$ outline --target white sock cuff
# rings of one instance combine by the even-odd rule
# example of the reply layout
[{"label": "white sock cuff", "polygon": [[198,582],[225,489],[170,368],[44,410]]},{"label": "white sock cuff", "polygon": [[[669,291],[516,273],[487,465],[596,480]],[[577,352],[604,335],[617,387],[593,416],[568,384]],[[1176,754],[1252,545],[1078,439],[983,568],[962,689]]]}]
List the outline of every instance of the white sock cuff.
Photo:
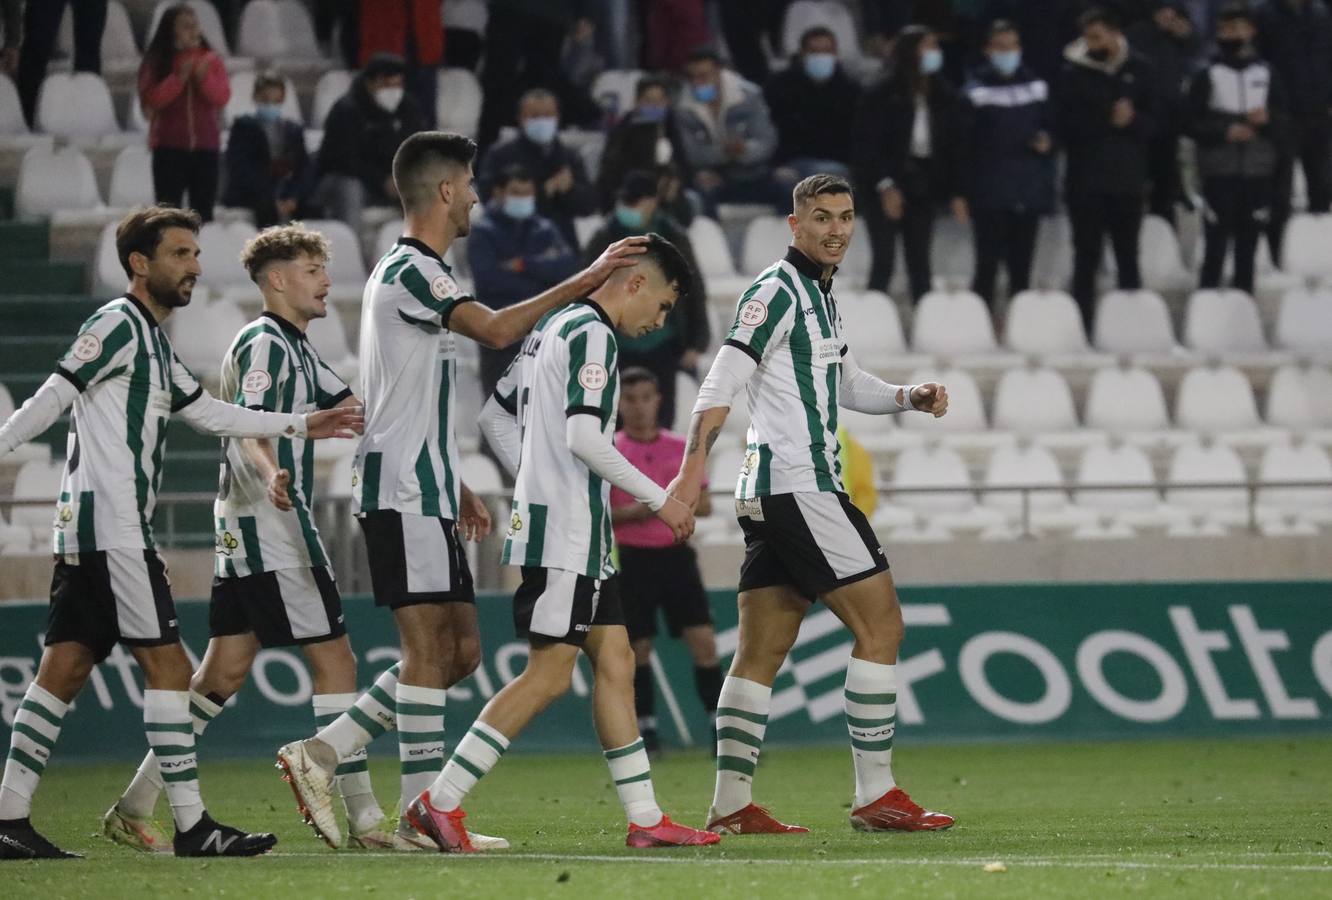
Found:
[{"label": "white sock cuff", "polygon": [[396,688],[395,696],[397,700],[415,703],[424,703],[436,706],[443,707],[446,701],[446,689],[440,688],[434,688],[405,684],[399,681]]},{"label": "white sock cuff", "polygon": [[146,689],[143,694],[145,719],[157,721],[177,721],[190,718],[189,705],[191,692],[154,689]]},{"label": "white sock cuff", "polygon": [[63,717],[68,711],[69,705],[43,688],[34,680],[29,685],[25,693],[25,698],[33,701],[49,711]]},{"label": "white sock cuff", "polygon": [[724,679],[719,698],[719,707],[731,706],[757,712],[767,713],[771,701],[772,687],[734,676],[728,676]]},{"label": "white sock cuff", "polygon": [[337,693],[333,694],[316,694],[312,696],[312,705],[314,714],[318,716],[343,713],[356,702],[358,695],[354,693]]},{"label": "white sock cuff", "polygon": [[891,664],[880,664],[851,657],[847,666],[846,687],[851,690],[868,693],[896,692],[896,666]]},{"label": "white sock cuff", "polygon": [[223,710],[223,705],[213,701],[205,695],[193,690],[189,691],[189,700],[192,706],[197,707],[199,711],[203,713],[206,718],[210,720],[220,714]]},{"label": "white sock cuff", "polygon": [[473,730],[490,738],[500,745],[503,750],[507,750],[510,745],[510,740],[500,732],[494,728],[479,720],[473,723],[469,730]]}]

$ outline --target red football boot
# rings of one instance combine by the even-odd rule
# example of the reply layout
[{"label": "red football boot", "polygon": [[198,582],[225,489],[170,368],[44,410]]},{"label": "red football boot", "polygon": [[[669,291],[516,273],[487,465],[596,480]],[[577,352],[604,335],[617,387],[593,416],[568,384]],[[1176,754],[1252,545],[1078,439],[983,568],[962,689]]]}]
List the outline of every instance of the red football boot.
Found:
[{"label": "red football boot", "polygon": [[914,831],[941,830],[949,828],[954,824],[954,818],[945,814],[926,810],[918,805],[899,787],[894,788],[872,802],[852,811],[850,821],[853,828],[864,832],[887,831]]},{"label": "red football boot", "polygon": [[718,817],[710,810],[710,821],[706,827],[710,831],[722,834],[738,835],[751,834],[807,834],[810,830],[802,826],[785,824],[774,818],[767,809],[752,803],[727,816]]},{"label": "red football boot", "polygon": [[645,827],[629,823],[626,846],[633,848],[646,848],[676,846],[698,846],[714,844],[720,841],[719,835],[674,823],[664,813],[662,819],[655,826]]},{"label": "red football boot", "polygon": [[448,811],[437,809],[430,804],[430,794],[428,789],[409,805],[405,815],[411,825],[423,834],[431,838],[442,852],[451,853],[471,853],[476,852],[471,843],[463,822],[466,815],[461,807]]}]

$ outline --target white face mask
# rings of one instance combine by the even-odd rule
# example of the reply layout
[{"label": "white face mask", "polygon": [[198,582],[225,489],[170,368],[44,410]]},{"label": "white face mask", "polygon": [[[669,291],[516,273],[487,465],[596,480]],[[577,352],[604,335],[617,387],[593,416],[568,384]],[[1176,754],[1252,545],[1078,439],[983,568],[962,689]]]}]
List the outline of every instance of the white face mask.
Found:
[{"label": "white face mask", "polygon": [[380,107],[389,112],[395,112],[402,101],[405,92],[403,87],[384,87],[374,91],[373,96],[375,101]]}]

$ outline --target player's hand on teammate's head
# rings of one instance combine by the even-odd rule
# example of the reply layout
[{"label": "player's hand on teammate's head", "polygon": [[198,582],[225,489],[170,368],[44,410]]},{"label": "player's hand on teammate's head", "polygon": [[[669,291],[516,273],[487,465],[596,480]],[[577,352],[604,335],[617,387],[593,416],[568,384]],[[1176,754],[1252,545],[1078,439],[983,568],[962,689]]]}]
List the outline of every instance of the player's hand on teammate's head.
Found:
[{"label": "player's hand on teammate's head", "polygon": [[306,414],[307,439],[342,438],[351,438],[362,433],[364,429],[364,406],[345,406]]},{"label": "player's hand on teammate's head", "polygon": [[657,517],[670,527],[678,544],[688,540],[695,528],[695,518],[690,507],[674,496],[668,496],[667,502],[656,512]]},{"label": "player's hand on teammate's head", "polygon": [[948,404],[948,397],[945,386],[939,383],[929,382],[914,386],[911,395],[912,406],[917,410],[930,413],[936,418],[941,417],[947,412]]},{"label": "player's hand on teammate's head", "polygon": [[612,244],[589,266],[579,274],[581,292],[589,293],[602,285],[615,270],[636,264],[638,256],[646,252],[647,236],[637,235],[622,239]]},{"label": "player's hand on teammate's head", "polygon": [[282,511],[291,511],[293,507],[288,490],[291,478],[289,470],[284,469],[277,469],[270,479],[267,490],[269,501],[278,509]]}]

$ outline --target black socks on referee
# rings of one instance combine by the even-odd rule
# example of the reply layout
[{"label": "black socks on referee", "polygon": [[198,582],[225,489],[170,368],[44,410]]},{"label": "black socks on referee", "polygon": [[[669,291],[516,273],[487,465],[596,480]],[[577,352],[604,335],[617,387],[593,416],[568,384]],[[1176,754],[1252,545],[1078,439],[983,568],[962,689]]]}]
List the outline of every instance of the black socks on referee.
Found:
[{"label": "black socks on referee", "polygon": [[641,721],[655,718],[655,693],[653,675],[650,664],[635,666],[634,678],[635,710],[637,718]]},{"label": "black socks on referee", "polygon": [[707,667],[695,666],[694,671],[695,687],[700,700],[710,719],[717,709],[723,680],[722,672],[719,663]]}]

